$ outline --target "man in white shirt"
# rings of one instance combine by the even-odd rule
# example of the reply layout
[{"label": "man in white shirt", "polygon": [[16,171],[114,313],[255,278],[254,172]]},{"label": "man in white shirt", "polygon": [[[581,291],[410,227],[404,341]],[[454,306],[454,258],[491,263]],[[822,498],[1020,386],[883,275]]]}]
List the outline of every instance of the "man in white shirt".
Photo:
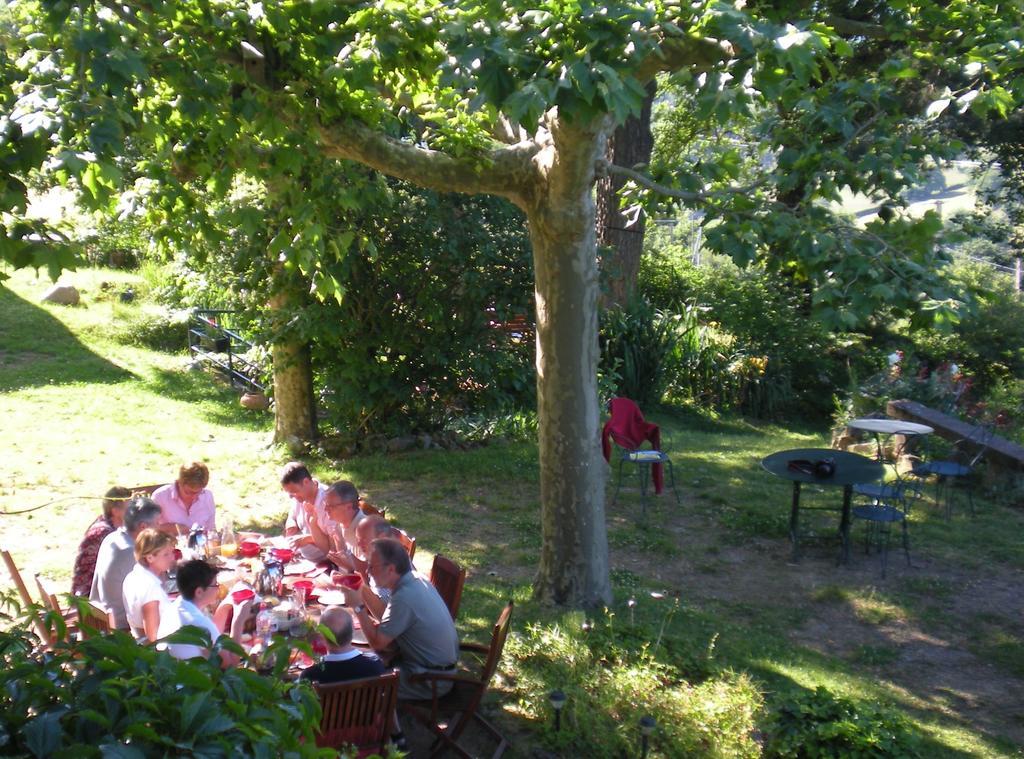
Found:
[{"label": "man in white shirt", "polygon": [[324,501],[328,489],[312,478],[305,465],[298,462],[291,462],[284,467],[281,478],[282,487],[292,500],[292,506],[285,524],[285,536],[292,538],[292,546],[305,558],[312,561],[319,561],[325,558],[330,548],[329,542],[318,544],[316,534],[331,535],[336,532],[336,523],[327,515]]},{"label": "man in white shirt", "polygon": [[138,496],[131,501],[125,513],[123,526],[104,538],[98,553],[89,597],[112,612],[118,629],[129,629],[123,599],[123,585],[125,579],[135,566],[135,538],[144,529],[157,527],[161,517],[161,508],[148,497]]},{"label": "man in white shirt", "polygon": [[324,542],[329,543],[328,556],[334,564],[345,571],[356,571],[365,558],[358,546],[357,527],[365,516],[359,507],[359,494],[353,483],[344,480],[336,482],[329,487],[325,496],[324,503],[328,517],[336,523],[336,532],[332,535],[322,534],[318,535],[313,532],[319,546]]}]

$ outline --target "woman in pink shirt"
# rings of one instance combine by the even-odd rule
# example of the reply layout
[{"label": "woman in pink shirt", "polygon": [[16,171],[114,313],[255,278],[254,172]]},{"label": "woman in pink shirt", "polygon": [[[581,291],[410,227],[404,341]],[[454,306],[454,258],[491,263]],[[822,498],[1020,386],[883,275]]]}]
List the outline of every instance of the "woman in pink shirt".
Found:
[{"label": "woman in pink shirt", "polygon": [[177,480],[173,483],[158,488],[151,497],[161,507],[162,513],[160,530],[172,535],[187,533],[195,523],[208,532],[215,531],[215,506],[212,494],[206,487],[209,481],[209,469],[203,462],[193,462],[181,466]]}]

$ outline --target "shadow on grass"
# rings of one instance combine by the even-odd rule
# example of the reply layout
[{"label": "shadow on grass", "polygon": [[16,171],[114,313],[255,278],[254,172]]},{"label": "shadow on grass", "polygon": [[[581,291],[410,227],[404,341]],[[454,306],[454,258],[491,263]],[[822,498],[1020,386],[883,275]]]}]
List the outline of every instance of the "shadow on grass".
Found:
[{"label": "shadow on grass", "polygon": [[86,348],[64,324],[42,307],[25,300],[7,288],[0,287],[0,382],[0,391],[10,391],[30,387],[76,383],[112,384],[135,378],[132,373],[110,362]]},{"label": "shadow on grass", "polygon": [[150,379],[145,382],[147,388],[159,395],[202,407],[204,416],[216,424],[254,431],[258,431],[266,427],[268,418],[265,413],[242,408],[237,401],[240,393],[215,375],[206,371],[155,369]]}]

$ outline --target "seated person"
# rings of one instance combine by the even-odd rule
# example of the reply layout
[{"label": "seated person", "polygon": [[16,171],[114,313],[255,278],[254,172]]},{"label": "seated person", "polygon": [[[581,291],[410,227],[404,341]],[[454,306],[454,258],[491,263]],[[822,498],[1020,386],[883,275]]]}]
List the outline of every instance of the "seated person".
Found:
[{"label": "seated person", "polygon": [[[429,581],[413,572],[409,557],[401,543],[392,539],[377,539],[372,542],[368,568],[377,585],[391,590],[391,596],[379,621],[372,616],[361,601],[362,590],[341,588],[370,645],[377,651],[383,651],[396,643],[399,653],[396,662],[400,670],[399,699],[428,699],[433,696],[435,683],[414,682],[411,676],[428,672],[453,673],[457,666],[459,654],[458,636],[451,616],[443,600]],[[451,690],[451,682],[437,681],[436,686],[439,696]]]},{"label": "seated person", "polygon": [[335,533],[328,536],[319,530],[316,525],[312,525],[314,538],[318,545],[328,544],[328,556],[335,565],[347,571],[355,571],[359,560],[364,558],[359,550],[357,538],[357,528],[365,516],[359,508],[359,493],[351,482],[342,480],[334,483],[327,490],[324,500],[324,504],[328,517],[336,523]]},{"label": "seated person", "polygon": [[101,604],[113,615],[117,629],[129,629],[123,601],[123,590],[124,580],[136,565],[135,552],[135,540],[144,529],[157,527],[161,516],[161,508],[149,498],[144,496],[137,496],[131,500],[125,512],[123,525],[105,538],[99,548],[89,598]]},{"label": "seated person", "polygon": [[318,535],[330,535],[335,533],[336,525],[327,515],[324,501],[328,490],[311,476],[306,466],[298,462],[290,462],[284,468],[281,478],[282,487],[292,500],[292,506],[285,524],[285,535],[292,538],[291,545],[305,558],[312,561],[319,561],[325,558],[329,549],[328,542],[322,540],[323,545],[318,544],[314,532],[314,527],[319,530]]},{"label": "seated person", "polygon": [[115,486],[106,491],[103,501],[103,512],[88,528],[79,546],[74,566],[71,591],[72,595],[88,596],[91,588],[100,546],[107,536],[122,526],[131,493],[127,488]]},{"label": "seated person", "polygon": [[[383,613],[390,596],[390,590],[377,585],[372,575],[368,570],[368,562],[360,558],[369,554],[372,542],[379,538],[392,538],[397,540],[397,530],[379,514],[366,515],[359,521],[356,532],[359,555],[355,562],[356,566],[355,571],[362,575],[362,601],[373,616],[379,619]],[[336,584],[341,573],[336,573],[332,577]]]},{"label": "seated person", "polygon": [[175,565],[174,538],[163,532],[150,528],[141,531],[135,541],[135,555],[137,563],[125,578],[122,591],[125,611],[131,632],[140,643],[157,641],[161,619],[166,615],[175,613],[170,599],[162,584],[167,572]]},{"label": "seated person", "polygon": [[335,642],[327,641],[328,652],[323,658],[321,663],[308,668],[301,674],[302,678],[325,684],[380,675],[385,672],[385,667],[379,658],[371,652],[362,652],[352,646],[353,626],[350,614],[340,606],[329,606],[323,613],[319,622],[329,629],[335,637]]},{"label": "seated person", "polygon": [[[207,631],[213,643],[225,632],[218,620],[224,619],[227,615],[219,613],[212,617],[206,611],[212,607],[217,606],[219,598],[218,570],[204,560],[198,559],[184,562],[179,565],[176,576],[180,597],[173,602],[173,612],[160,620],[159,638],[164,638],[182,627],[191,625]],[[245,625],[252,615],[254,599],[250,599],[234,607],[230,623],[230,637],[236,642],[240,642]],[[166,648],[173,657],[184,659],[209,656],[209,650],[194,645],[177,643],[170,643]],[[238,656],[222,649],[219,653],[223,666],[232,666],[238,663]],[[231,600],[225,599],[219,606],[231,606]]]},{"label": "seated person", "polygon": [[209,469],[203,462],[193,462],[181,466],[177,480],[173,483],[158,488],[153,494],[152,499],[162,508],[162,519],[160,529],[172,535],[186,534],[195,523],[208,532],[212,532],[216,529],[215,520],[215,506],[212,494],[206,487],[209,481]]}]

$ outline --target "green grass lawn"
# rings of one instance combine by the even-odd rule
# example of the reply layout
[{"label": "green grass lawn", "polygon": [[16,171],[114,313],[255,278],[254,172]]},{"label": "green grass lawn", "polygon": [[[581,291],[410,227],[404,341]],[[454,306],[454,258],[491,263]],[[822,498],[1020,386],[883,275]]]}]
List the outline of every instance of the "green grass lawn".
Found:
[{"label": "green grass lawn", "polygon": [[[648,712],[659,721],[652,743],[653,756],[758,756],[773,708],[820,685],[866,704],[883,704],[910,720],[924,756],[1019,756],[1024,734],[1024,653],[1019,590],[1024,571],[1021,512],[983,501],[975,519],[959,513],[948,523],[927,498],[915,509],[911,526],[913,567],[894,549],[888,578],[882,580],[876,555],[865,556],[858,541],[849,567],[835,567],[834,515],[821,513],[802,563],[790,565],[787,532],[789,485],[762,472],[758,460],[776,449],[827,444],[823,432],[668,411],[656,416],[670,442],[683,505],[660,497],[643,518],[636,488],[630,480],[607,513],[615,600],[610,609],[589,615],[544,607],[529,600],[540,543],[536,445],[510,442],[455,452],[433,451],[335,461],[314,453],[306,458],[322,481],[347,476],[418,540],[417,563],[424,570],[436,551],[467,565],[470,575],[459,622],[464,638],[482,640],[507,598],[517,602],[513,629],[489,711],[513,741],[513,756],[530,756],[536,748],[566,756],[622,756],[638,753],[637,720]],[[171,480],[180,462],[199,458],[209,463],[218,509],[240,526],[280,527],[286,507],[276,476],[288,455],[270,443],[272,418],[240,408],[236,394],[204,373],[187,371],[187,355],[143,349],[130,340],[147,304],[121,304],[115,295],[126,283],[142,286],[136,275],[87,269],[67,276],[83,293],[83,306],[68,308],[36,303],[48,281],[20,271],[0,291],[0,408],[3,466],[0,470],[0,508],[10,513],[54,501],[30,513],[3,516],[2,540],[28,578],[36,571],[67,581],[77,542],[99,508],[99,496],[112,484],[139,485]],[[557,687],[569,695],[561,732],[555,733],[546,694]],[[838,491],[807,489],[808,502],[835,503]]]}]

